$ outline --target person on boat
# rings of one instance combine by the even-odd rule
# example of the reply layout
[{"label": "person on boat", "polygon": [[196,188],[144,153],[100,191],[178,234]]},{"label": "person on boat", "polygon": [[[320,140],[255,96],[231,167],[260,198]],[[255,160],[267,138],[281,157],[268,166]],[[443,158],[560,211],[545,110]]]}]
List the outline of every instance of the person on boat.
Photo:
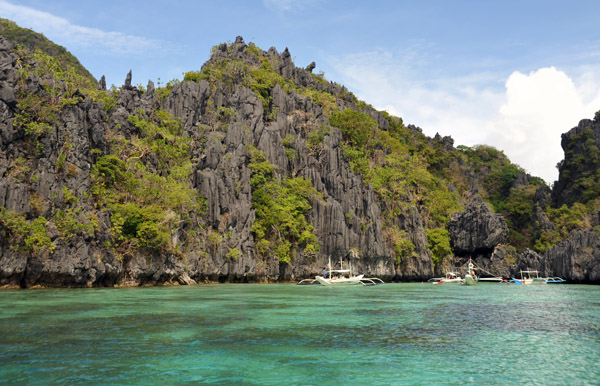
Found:
[{"label": "person on boat", "polygon": [[327,278],[327,273],[326,266],[323,270],[322,276],[325,278],[326,276]]}]

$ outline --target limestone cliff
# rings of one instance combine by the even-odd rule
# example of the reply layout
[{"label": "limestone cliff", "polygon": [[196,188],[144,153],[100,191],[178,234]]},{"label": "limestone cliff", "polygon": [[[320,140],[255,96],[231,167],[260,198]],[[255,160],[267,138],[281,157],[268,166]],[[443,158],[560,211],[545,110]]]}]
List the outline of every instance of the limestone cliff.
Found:
[{"label": "limestone cliff", "polygon": [[552,199],[554,207],[559,207],[564,204],[571,205],[576,202],[586,203],[600,196],[600,114],[597,114],[594,120],[584,119],[578,125],[562,135],[561,144],[566,158],[557,165],[559,172],[559,178],[554,185],[552,192]]},{"label": "limestone cliff", "polygon": [[[421,130],[364,103],[342,86],[312,73],[315,64],[296,68],[287,49],[264,51],[239,37],[233,43],[214,46],[210,59],[200,70],[186,73],[184,79],[156,87],[150,80],[146,88],[132,86],[130,72],[120,88],[106,91],[106,84],[56,62],[44,52],[25,50],[0,37],[0,287],[188,284],[201,281],[238,282],[292,281],[318,274],[329,260],[351,262],[356,271],[388,280],[425,280],[452,264],[462,264],[471,255],[486,270],[508,277],[525,264],[577,281],[598,281],[594,232],[588,232],[557,245],[555,233],[561,229],[547,209],[550,190],[491,147],[455,148],[450,137],[427,138]],[[544,255],[525,248],[547,238],[553,242]],[[567,249],[573,258],[561,257]]]},{"label": "limestone cliff", "polygon": [[[270,104],[266,110],[260,97],[246,86],[212,88],[207,81],[177,83],[166,96],[159,96],[150,82],[145,92],[130,85],[130,75],[118,92],[110,113],[87,95],[63,107],[47,131],[34,138],[15,123],[15,117],[21,113],[17,107],[18,90],[34,95],[43,93],[44,80],[32,75],[25,85],[20,83],[18,58],[9,42],[1,40],[0,52],[1,112],[0,205],[6,215],[23,213],[25,224],[43,219],[52,248],[25,248],[9,238],[18,232],[5,227],[0,245],[0,285],[83,286],[172,282],[186,282],[188,277],[200,280],[256,281],[293,280],[320,272],[330,255],[334,261],[348,255],[350,249],[356,250],[360,258],[353,262],[355,268],[367,274],[390,278],[397,275],[394,261],[383,237],[380,211],[372,190],[361,177],[351,171],[340,150],[341,133],[328,124],[321,107],[294,91],[285,91],[277,85],[269,93]],[[155,109],[165,110],[181,122],[182,134],[191,137],[190,153],[195,162],[189,183],[206,202],[202,218],[185,226],[195,229],[172,229],[172,239],[179,242],[178,250],[154,251],[129,249],[126,255],[111,247],[111,211],[98,208],[98,200],[92,193],[91,168],[98,160],[98,154],[110,154],[115,146],[115,138],[130,142],[138,130],[131,122],[130,115],[151,116]],[[311,182],[322,197],[311,199],[311,208],[307,215],[315,230],[321,252],[315,255],[295,254],[290,264],[283,264],[275,257],[257,253],[252,228],[255,218],[251,188],[248,149],[249,145],[263,152],[276,170],[277,178],[302,177]],[[314,82],[308,71],[293,66],[287,50],[281,55],[272,49],[266,55],[277,64],[279,73],[298,82],[340,93],[345,90],[338,85]],[[68,236],[56,228],[60,217],[69,210],[77,211],[74,222],[93,223],[94,229],[81,227]],[[239,38],[234,44],[222,46],[212,57],[243,55],[248,46]],[[329,132],[317,146],[309,149],[306,145],[309,133],[326,126]],[[210,237],[219,234],[218,242],[211,242]],[[229,113],[225,120],[220,113],[224,111]],[[147,168],[158,162],[150,159]],[[236,250],[235,258],[226,254]]]}]

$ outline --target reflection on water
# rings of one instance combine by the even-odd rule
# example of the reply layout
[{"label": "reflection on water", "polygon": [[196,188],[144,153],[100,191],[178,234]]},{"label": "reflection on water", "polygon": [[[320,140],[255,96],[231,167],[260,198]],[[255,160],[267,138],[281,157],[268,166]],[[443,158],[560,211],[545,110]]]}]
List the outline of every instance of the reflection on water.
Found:
[{"label": "reflection on water", "polygon": [[208,382],[222,384],[437,384],[597,384],[600,377],[600,287],[567,285],[513,286],[482,284],[472,287],[419,284],[390,284],[374,287],[329,288],[283,284],[279,285],[216,285],[162,288],[16,291],[0,291],[0,383],[33,385],[144,384],[190,384]]}]

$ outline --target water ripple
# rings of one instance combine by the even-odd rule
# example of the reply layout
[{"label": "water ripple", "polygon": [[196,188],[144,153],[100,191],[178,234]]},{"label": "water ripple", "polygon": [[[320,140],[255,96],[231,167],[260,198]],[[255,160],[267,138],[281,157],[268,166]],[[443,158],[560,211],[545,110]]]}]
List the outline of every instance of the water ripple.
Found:
[{"label": "water ripple", "polygon": [[166,288],[20,291],[0,291],[0,383],[38,385],[140,384],[151,385],[208,383],[262,385],[295,384],[361,384],[378,385],[401,384],[529,384],[533,385],[598,384],[600,356],[600,288],[589,286],[541,286],[519,287],[487,284],[474,287],[389,284],[370,288],[325,288],[288,285],[218,285]]}]

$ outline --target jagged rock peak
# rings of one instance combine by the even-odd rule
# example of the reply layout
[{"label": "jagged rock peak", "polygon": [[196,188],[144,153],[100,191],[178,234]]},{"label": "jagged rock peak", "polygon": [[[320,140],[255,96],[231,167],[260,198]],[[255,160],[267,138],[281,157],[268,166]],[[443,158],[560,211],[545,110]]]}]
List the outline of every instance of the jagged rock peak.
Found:
[{"label": "jagged rock peak", "polygon": [[153,94],[155,90],[155,86],[153,81],[151,80],[149,80],[147,86],[147,93],[148,95],[152,95]]},{"label": "jagged rock peak", "polygon": [[454,139],[450,136],[443,136],[443,137],[438,133],[436,133],[436,134],[432,141],[435,142],[440,143],[445,151],[450,151],[454,150]]},{"label": "jagged rock peak", "polygon": [[132,81],[132,70],[130,70],[126,76],[125,82],[123,86],[124,89],[131,89],[133,88],[131,83]]},{"label": "jagged rock peak", "polygon": [[102,75],[102,76],[98,84],[98,88],[105,91],[106,89],[106,82],[105,75]]},{"label": "jagged rock peak", "polygon": [[600,110],[593,120],[585,119],[580,121],[578,125],[561,136],[561,146],[565,154],[564,159],[558,163],[559,177],[553,186],[552,195],[553,206],[559,207],[564,204],[571,205],[576,202],[585,203],[600,195],[600,186],[594,183],[598,180],[597,174],[600,167]]},{"label": "jagged rock peak", "polygon": [[[211,52],[211,58],[202,66],[201,71],[225,60],[230,60],[241,61],[247,65],[254,68],[260,68],[264,64],[264,59],[269,59],[268,64],[279,74],[284,78],[292,81],[299,87],[306,87],[336,95],[340,95],[344,90],[341,85],[331,82],[325,82],[321,79],[316,78],[312,73],[312,69],[317,65],[313,63],[307,67],[296,67],[292,60],[292,56],[287,46],[280,54],[274,46],[265,51],[261,49],[252,42],[246,44],[242,37],[238,36],[234,42],[224,43],[218,45],[213,48]],[[382,129],[386,129],[387,122],[381,121],[380,117],[373,117],[382,125]],[[347,100],[352,102],[352,97]]]}]

